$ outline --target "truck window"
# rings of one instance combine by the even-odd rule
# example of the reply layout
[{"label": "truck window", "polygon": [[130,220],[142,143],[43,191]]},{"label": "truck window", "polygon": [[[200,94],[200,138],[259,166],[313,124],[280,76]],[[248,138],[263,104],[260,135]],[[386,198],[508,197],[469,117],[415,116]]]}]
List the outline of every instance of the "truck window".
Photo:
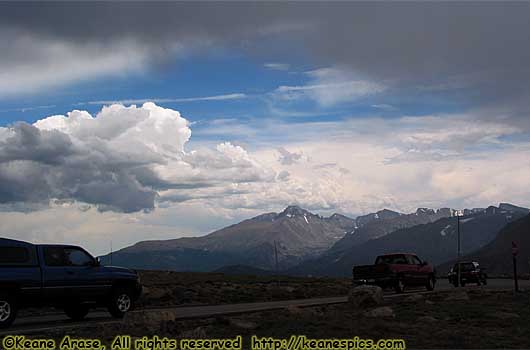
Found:
[{"label": "truck window", "polygon": [[407,260],[406,259],[403,255],[399,254],[397,255],[386,255],[377,257],[376,262],[376,264],[407,264]]},{"label": "truck window", "polygon": [[466,263],[462,264],[462,270],[465,271],[472,271],[476,268],[475,267],[473,263]]},{"label": "truck window", "polygon": [[0,247],[0,265],[7,266],[12,265],[16,265],[25,264],[29,263],[30,257],[29,253],[27,248],[21,247]]},{"label": "truck window", "polygon": [[407,255],[407,259],[409,263],[409,264],[416,265],[420,265],[421,263],[421,261],[415,256],[411,255]]},{"label": "truck window", "polygon": [[79,249],[71,248],[66,248],[65,251],[65,260],[67,265],[70,266],[90,266],[93,262],[93,258],[83,251]]},{"label": "truck window", "polygon": [[77,248],[67,247],[46,247],[44,250],[44,254],[45,262],[47,266],[90,266],[93,262],[93,258],[82,250]]},{"label": "truck window", "polygon": [[45,247],[44,250],[44,256],[45,264],[48,266],[64,266],[64,251],[62,247]]}]

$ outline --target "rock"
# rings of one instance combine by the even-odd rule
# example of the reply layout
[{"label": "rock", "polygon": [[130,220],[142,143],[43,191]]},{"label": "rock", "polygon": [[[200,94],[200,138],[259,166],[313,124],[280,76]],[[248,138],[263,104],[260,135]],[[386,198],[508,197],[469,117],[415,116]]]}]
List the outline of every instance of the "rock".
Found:
[{"label": "rock", "polygon": [[293,292],[297,289],[296,288],[289,286],[285,287],[284,286],[284,290],[288,292],[288,293],[292,293]]},{"label": "rock", "polygon": [[512,319],[521,317],[518,314],[509,312],[496,312],[489,315],[491,318],[508,319]]},{"label": "rock", "polygon": [[241,320],[231,319],[230,322],[231,325],[237,328],[248,330],[253,330],[257,328],[257,324],[253,322]]},{"label": "rock", "polygon": [[198,339],[202,339],[206,338],[207,335],[205,329],[202,327],[198,327],[191,330],[187,330],[180,333],[179,336],[181,338]]},{"label": "rock", "polygon": [[368,307],[373,306],[381,305],[383,302],[383,291],[380,287],[376,286],[359,286],[350,290],[348,298],[349,303],[356,308]]},{"label": "rock", "polygon": [[426,300],[425,303],[425,304],[430,305],[434,305],[435,303],[434,302],[430,300]]},{"label": "rock", "polygon": [[463,291],[457,291],[451,293],[446,297],[445,301],[468,301],[469,299],[467,292]]},{"label": "rock", "polygon": [[423,295],[419,294],[414,294],[409,296],[404,299],[405,302],[419,302],[424,300],[424,299]]},{"label": "rock", "polygon": [[364,316],[374,318],[395,318],[395,314],[393,309],[387,306],[383,306],[385,307],[379,307],[371,310],[364,313]]},{"label": "rock", "polygon": [[417,319],[419,323],[431,323],[436,322],[439,320],[434,317],[430,316],[422,316]]}]

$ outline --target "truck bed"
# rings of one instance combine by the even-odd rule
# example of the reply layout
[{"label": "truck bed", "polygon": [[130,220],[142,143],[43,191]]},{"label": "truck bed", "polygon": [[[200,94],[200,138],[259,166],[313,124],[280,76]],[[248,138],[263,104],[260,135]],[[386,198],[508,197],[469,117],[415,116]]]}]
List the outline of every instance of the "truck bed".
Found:
[{"label": "truck bed", "polygon": [[388,264],[378,264],[374,265],[367,265],[355,266],[353,269],[353,278],[354,284],[369,284],[378,285],[382,287],[388,287],[392,285],[394,275],[390,268]]}]

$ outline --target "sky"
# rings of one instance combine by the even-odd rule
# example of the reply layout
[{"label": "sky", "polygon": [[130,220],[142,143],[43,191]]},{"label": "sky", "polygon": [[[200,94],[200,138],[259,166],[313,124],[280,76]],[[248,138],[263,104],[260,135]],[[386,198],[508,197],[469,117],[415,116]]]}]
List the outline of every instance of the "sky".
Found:
[{"label": "sky", "polygon": [[203,235],[216,229],[265,212],[280,211],[288,205],[298,205],[323,216],[338,213],[354,216],[387,208],[409,213],[419,207],[474,208],[507,202],[530,207],[530,3],[522,2],[371,2],[289,2],[97,3],[1,2],[0,11],[0,235],[35,242],[60,242],[81,244],[97,255],[126,246],[141,240]]}]

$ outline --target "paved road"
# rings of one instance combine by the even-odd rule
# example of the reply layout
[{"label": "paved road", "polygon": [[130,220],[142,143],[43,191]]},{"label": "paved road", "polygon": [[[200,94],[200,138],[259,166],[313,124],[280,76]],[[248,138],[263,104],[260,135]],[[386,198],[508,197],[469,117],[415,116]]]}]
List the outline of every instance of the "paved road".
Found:
[{"label": "paved road", "polygon": [[[218,315],[236,314],[268,310],[280,309],[290,306],[304,307],[311,306],[341,303],[347,302],[347,297],[333,297],[329,298],[320,298],[267,302],[232,304],[205,306],[199,306],[179,307],[164,309],[175,313],[175,319],[183,319],[207,317]],[[47,329],[65,329],[98,323],[115,323],[121,321],[111,318],[107,312],[99,311],[95,311],[90,313],[84,321],[80,322],[74,322],[70,320],[62,313],[31,317],[21,317],[16,320],[14,324],[9,330],[0,332],[0,336],[10,334],[45,333]],[[509,289],[513,288],[513,281],[506,279],[493,279],[488,281],[488,285],[484,287],[472,286],[465,286],[466,289],[480,288],[495,289]],[[385,298],[394,298],[419,293],[423,294],[430,293],[421,288],[414,290],[410,290],[403,294],[395,294],[391,292],[385,293]],[[444,279],[437,282],[436,290],[449,290],[455,288]],[[524,280],[519,283],[521,289],[530,289],[530,281]],[[156,308],[151,310],[142,310],[132,311],[134,313],[157,312]]]},{"label": "paved road", "polygon": [[[246,303],[217,305],[180,307],[160,309],[138,310],[132,312],[132,314],[151,312],[156,313],[162,310],[173,312],[176,319],[186,319],[252,312],[285,308],[289,306],[306,307],[311,306],[343,303],[347,301],[347,297],[332,297],[328,298],[318,298],[268,302]],[[107,312],[99,311],[95,311],[90,313],[84,321],[80,322],[74,322],[70,320],[62,313],[31,317],[25,317],[17,318],[14,324],[9,330],[0,332],[0,336],[10,334],[44,333],[49,329],[56,329],[77,327],[94,323],[112,323],[121,322],[110,317]]]}]

